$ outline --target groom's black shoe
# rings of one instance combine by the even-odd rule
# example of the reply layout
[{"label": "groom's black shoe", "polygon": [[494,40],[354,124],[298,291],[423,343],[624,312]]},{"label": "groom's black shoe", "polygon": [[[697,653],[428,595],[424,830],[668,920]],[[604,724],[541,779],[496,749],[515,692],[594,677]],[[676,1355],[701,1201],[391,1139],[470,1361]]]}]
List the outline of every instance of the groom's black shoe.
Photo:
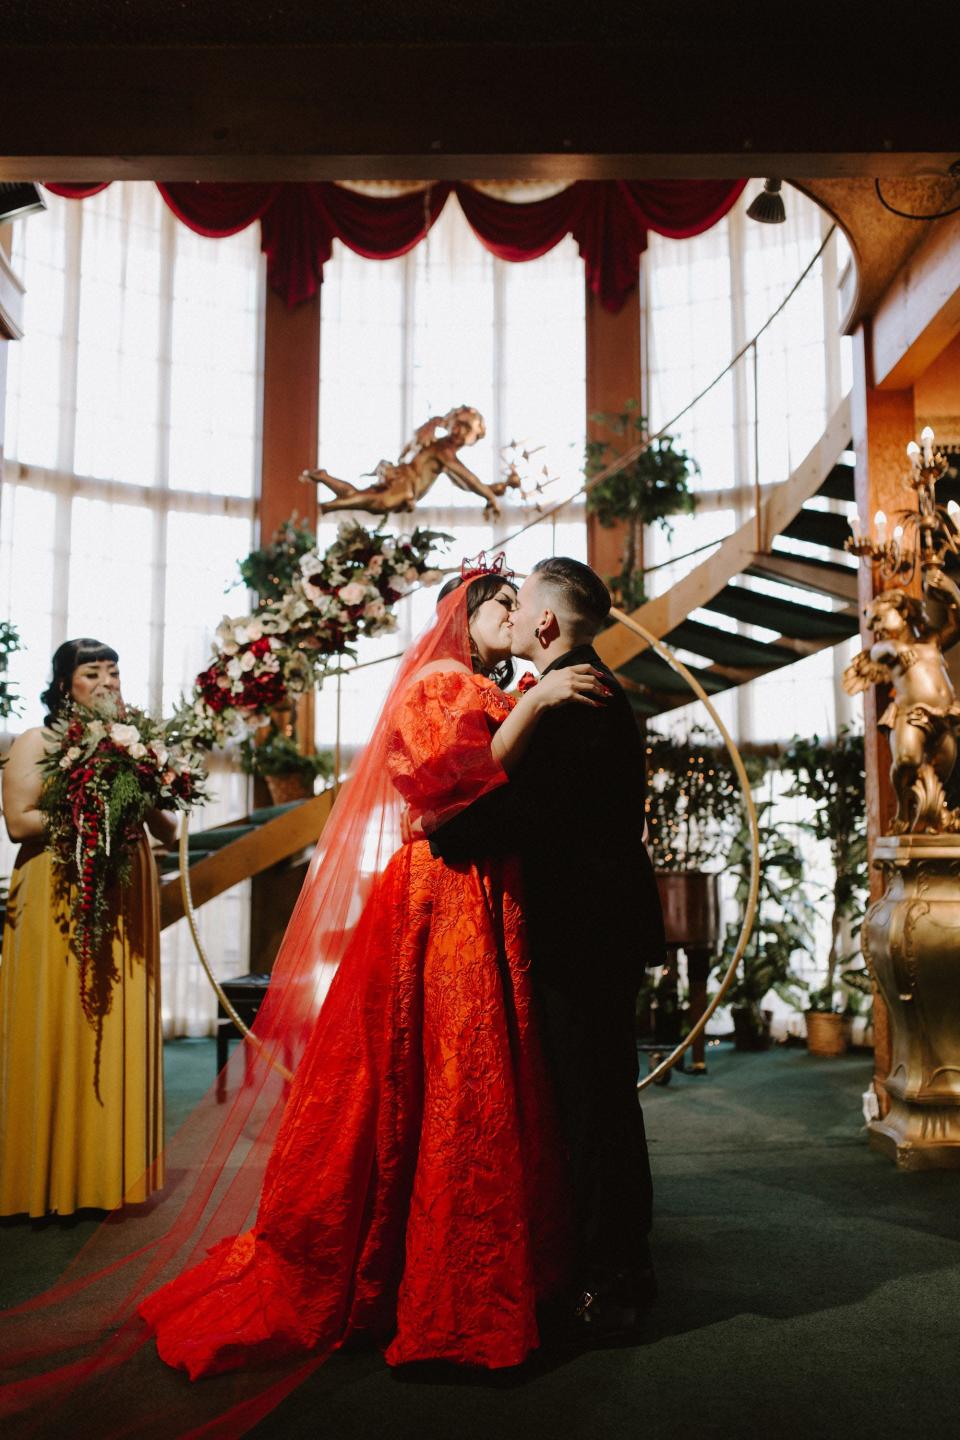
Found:
[{"label": "groom's black shoe", "polygon": [[650,1267],[636,1273],[621,1272],[607,1280],[597,1280],[586,1285],[575,1301],[570,1322],[570,1333],[586,1340],[605,1340],[627,1337],[636,1332],[645,1312],[657,1297],[657,1284],[654,1270]]}]

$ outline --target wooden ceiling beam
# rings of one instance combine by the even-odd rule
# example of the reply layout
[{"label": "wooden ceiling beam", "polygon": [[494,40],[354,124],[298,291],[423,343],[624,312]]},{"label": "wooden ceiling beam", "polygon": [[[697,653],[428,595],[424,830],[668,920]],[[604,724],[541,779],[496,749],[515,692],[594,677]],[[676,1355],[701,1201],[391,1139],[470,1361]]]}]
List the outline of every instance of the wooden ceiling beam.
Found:
[{"label": "wooden ceiling beam", "polygon": [[712,6],[695,29],[646,32],[643,42],[614,40],[530,43],[226,44],[59,44],[5,44],[3,52],[4,115],[0,176],[76,180],[128,178],[182,179],[489,178],[734,177],[744,175],[914,175],[942,171],[957,156],[955,122],[948,106],[892,107],[875,72],[867,89],[857,86],[843,45],[795,50],[773,84],[738,83],[752,56],[729,39],[729,11]]}]

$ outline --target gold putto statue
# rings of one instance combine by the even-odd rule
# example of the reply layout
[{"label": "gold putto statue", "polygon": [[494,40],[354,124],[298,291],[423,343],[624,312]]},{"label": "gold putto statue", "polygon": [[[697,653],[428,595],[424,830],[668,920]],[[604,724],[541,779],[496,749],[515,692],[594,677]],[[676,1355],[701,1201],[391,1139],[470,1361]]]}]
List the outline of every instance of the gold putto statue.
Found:
[{"label": "gold putto statue", "polygon": [[874,642],[857,656],[844,673],[844,688],[852,695],[876,684],[890,683],[893,693],[877,724],[889,731],[892,756],[891,779],[897,799],[897,812],[891,828],[894,834],[938,834],[960,831],[960,814],[947,808],[944,790],[958,756],[956,733],[960,710],[942,653],[960,638],[960,590],[943,568],[948,554],[960,554],[960,535],[953,501],[946,509],[936,503],[936,485],[947,469],[946,457],[933,447],[933,431],[926,428],[919,445],[912,441],[907,449],[911,467],[908,480],[917,497],[917,508],[897,512],[898,523],[889,541],[886,534],[886,516],[879,510],[875,518],[877,539],[863,537],[856,519],[846,549],[876,565],[881,575],[907,586],[920,570],[922,600],[899,589],[883,589],[864,611]]},{"label": "gold putto statue", "polygon": [[483,439],[486,433],[484,417],[472,406],[458,406],[442,417],[433,417],[418,428],[396,463],[381,460],[374,472],[375,478],[371,486],[359,487],[331,475],[324,469],[303,470],[300,479],[329,487],[335,498],[320,503],[320,513],[347,510],[361,510],[378,515],[411,511],[427,493],[441,474],[446,474],[458,488],[477,494],[485,500],[485,514],[499,515],[498,497],[502,497],[508,488],[520,488],[520,479],[513,470],[502,480],[488,486],[458,458],[458,451]]},{"label": "gold putto statue", "polygon": [[960,830],[960,816],[946,807],[944,788],[955,765],[957,750],[956,729],[960,711],[942,653],[960,637],[960,616],[955,598],[956,587],[936,569],[924,575],[925,598],[923,602],[898,590],[883,590],[866,609],[866,623],[874,638],[872,645],[858,654],[844,673],[844,688],[851,694],[858,694],[874,684],[890,683],[893,696],[877,723],[889,731],[892,758],[891,779],[898,803],[892,833],[937,833]]}]

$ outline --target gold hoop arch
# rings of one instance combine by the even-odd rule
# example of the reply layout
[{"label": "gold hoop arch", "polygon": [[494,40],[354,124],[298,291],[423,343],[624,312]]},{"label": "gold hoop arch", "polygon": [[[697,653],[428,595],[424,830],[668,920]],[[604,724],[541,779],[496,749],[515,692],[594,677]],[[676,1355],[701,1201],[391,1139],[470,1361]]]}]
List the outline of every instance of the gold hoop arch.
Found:
[{"label": "gold hoop arch", "polygon": [[[751,843],[751,875],[746,909],[735,952],[717,990],[703,1014],[680,1044],[638,1083],[638,1092],[657,1081],[673,1067],[693,1042],[701,1035],[732,984],[752,931],[756,914],[759,884],[759,839],[757,818],[749,780],[739,751],[704,689],[688,669],[664,644],[641,625],[616,607],[611,607],[610,617],[637,634],[681,676],[704,706],[722,738],[733,763],[740,784],[747,816]],[[243,1021],[223,991],[212,970],[199,933],[189,876],[188,815],[183,813],[179,841],[180,883],[185,913],[199,959],[222,1008],[242,1035],[262,1050],[261,1042]],[[267,1061],[289,1081],[292,1074],[272,1056],[266,1055]]]},{"label": "gold hoop arch", "polygon": [[672,1068],[688,1048],[702,1033],[730,987],[751,935],[756,914],[759,885],[759,838],[757,818],[750,783],[739,751],[704,689],[683,663],[658,639],[637,622],[615,607],[611,607],[610,617],[637,634],[653,649],[683,678],[703,704],[719,732],[730,755],[741,787],[750,831],[751,849],[751,872],[748,899],[740,934],[734,954],[718,989],[703,1014],[680,1044],[638,1083],[638,1092],[655,1082]]},{"label": "gold hoop arch", "polygon": [[220,1004],[232,1022],[242,1035],[259,1049],[272,1068],[276,1069],[288,1083],[293,1077],[292,1072],[266,1051],[259,1039],[243,1021],[225,994],[213,972],[199,933],[189,874],[189,854],[188,850],[189,816],[185,811],[182,816],[179,844],[180,884],[185,913],[199,960]]}]

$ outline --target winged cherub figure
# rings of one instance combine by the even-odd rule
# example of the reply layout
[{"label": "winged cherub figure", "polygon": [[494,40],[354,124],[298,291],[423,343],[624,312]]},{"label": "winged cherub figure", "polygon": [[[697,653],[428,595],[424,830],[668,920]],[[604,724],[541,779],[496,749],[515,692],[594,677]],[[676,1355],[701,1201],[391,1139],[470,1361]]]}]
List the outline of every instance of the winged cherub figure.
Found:
[{"label": "winged cherub figure", "polygon": [[509,488],[518,488],[520,479],[510,476],[492,485],[485,484],[457,456],[460,449],[474,444],[485,436],[485,421],[474,407],[461,406],[453,409],[443,417],[433,417],[418,429],[396,463],[382,460],[376,468],[374,482],[366,487],[359,487],[331,475],[322,468],[302,471],[300,479],[327,486],[336,497],[319,504],[321,513],[345,510],[361,510],[375,514],[411,511],[429,490],[441,473],[447,474],[459,488],[480,495],[486,501],[485,514],[500,515],[497,499]]},{"label": "winged cherub figure", "polygon": [[[887,590],[877,595],[865,611],[867,625],[875,638],[869,648],[860,652],[844,673],[844,687],[849,694],[860,693],[874,684],[890,683],[894,695],[877,723],[889,731],[892,758],[891,780],[897,799],[897,811],[892,828],[895,833],[935,833],[960,829],[960,815],[947,809],[943,788],[954,767],[957,751],[956,729],[960,711],[942,652],[960,637],[960,619],[955,600],[956,587],[937,569],[931,569],[924,578],[925,602],[897,590]],[[947,619],[938,624],[934,611],[945,612]]]}]

